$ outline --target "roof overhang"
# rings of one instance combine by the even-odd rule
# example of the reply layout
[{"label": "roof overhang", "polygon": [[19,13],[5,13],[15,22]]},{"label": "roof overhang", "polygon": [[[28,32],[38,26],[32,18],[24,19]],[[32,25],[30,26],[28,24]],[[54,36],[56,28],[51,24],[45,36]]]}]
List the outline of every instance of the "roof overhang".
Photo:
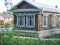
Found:
[{"label": "roof overhang", "polygon": [[56,9],[52,9],[54,10],[46,8],[45,8],[44,7],[43,12],[48,12],[55,13],[59,13],[60,15],[60,10]]},{"label": "roof overhang", "polygon": [[20,9],[16,10],[11,11],[13,12],[41,12],[41,10],[35,9]]}]

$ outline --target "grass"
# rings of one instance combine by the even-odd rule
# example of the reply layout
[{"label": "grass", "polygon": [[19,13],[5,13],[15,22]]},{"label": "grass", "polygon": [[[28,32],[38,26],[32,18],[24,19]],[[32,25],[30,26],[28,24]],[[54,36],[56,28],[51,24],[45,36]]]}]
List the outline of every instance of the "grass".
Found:
[{"label": "grass", "polygon": [[17,38],[12,39],[12,38],[8,40],[6,39],[8,39],[7,37],[4,41],[4,38],[2,44],[5,45],[60,45],[60,40],[42,40],[38,39],[38,40],[29,39]]},{"label": "grass", "polygon": [[60,45],[60,40],[44,40],[36,39],[38,40],[34,39],[22,38],[16,37],[18,38],[12,38],[14,37],[13,33],[11,33],[7,36],[4,36],[7,34],[3,34],[2,38],[2,42],[0,42],[1,43],[3,44],[1,45]]},{"label": "grass", "polygon": [[[34,32],[28,32],[24,33],[19,31],[20,32],[12,32],[12,34],[11,35],[21,37],[28,37],[37,38],[39,36],[36,36]],[[5,36],[10,35],[10,34],[11,33],[6,33],[2,32],[3,34],[1,35],[7,35]]]},{"label": "grass", "polygon": [[45,38],[60,38],[60,34],[53,34],[55,35],[46,36]]}]

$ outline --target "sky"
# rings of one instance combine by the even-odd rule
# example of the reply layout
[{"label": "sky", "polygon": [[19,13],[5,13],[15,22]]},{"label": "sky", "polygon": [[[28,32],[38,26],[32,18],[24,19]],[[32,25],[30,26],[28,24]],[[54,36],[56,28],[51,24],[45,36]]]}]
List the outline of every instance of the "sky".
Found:
[{"label": "sky", "polygon": [[[57,5],[60,10],[60,0],[35,0],[35,2],[37,2],[48,5],[52,6],[56,6]],[[0,13],[4,12],[5,10],[6,12],[6,6],[4,4],[4,0],[0,0]],[[14,4],[12,5],[15,5],[22,0],[12,0],[10,1]],[[30,0],[28,1],[32,1],[34,0]]]}]

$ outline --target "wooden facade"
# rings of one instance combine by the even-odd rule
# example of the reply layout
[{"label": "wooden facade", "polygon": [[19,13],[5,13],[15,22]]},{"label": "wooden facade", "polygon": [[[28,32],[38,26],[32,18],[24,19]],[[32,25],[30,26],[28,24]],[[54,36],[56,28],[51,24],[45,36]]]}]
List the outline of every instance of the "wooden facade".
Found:
[{"label": "wooden facade", "polygon": [[[24,27],[19,27],[21,30],[36,30],[36,31],[41,31],[41,30],[49,30],[49,29],[55,29],[56,28],[56,29],[59,28],[60,26],[59,26],[59,19],[60,18],[59,15],[60,15],[60,12],[54,12],[54,11],[50,11],[49,9],[48,11],[44,11],[42,12],[42,10],[31,4],[29,2],[23,1],[15,7],[16,7],[18,11],[16,11],[14,12],[14,25],[16,25],[17,26],[17,16],[19,13],[26,13],[26,15],[23,16],[25,17],[25,26]],[[35,27],[26,27],[26,17],[28,15],[28,13],[32,13],[32,14],[35,13],[34,17],[35,16]],[[47,16],[47,23],[46,22],[47,26],[45,27],[45,26],[43,26],[43,16],[45,16],[46,15]],[[27,11],[27,9],[37,9],[33,11],[33,10],[30,11],[31,10]],[[52,25],[52,20],[56,23]],[[23,9],[23,12],[20,11]],[[56,18],[53,20],[53,17]],[[26,9],[26,10],[25,9]],[[25,10],[25,11],[24,10]],[[37,11],[36,11],[37,10]],[[40,11],[39,11],[40,10]],[[17,14],[17,15],[16,14]],[[23,14],[22,14],[23,15]],[[54,15],[54,16],[53,15]]]}]

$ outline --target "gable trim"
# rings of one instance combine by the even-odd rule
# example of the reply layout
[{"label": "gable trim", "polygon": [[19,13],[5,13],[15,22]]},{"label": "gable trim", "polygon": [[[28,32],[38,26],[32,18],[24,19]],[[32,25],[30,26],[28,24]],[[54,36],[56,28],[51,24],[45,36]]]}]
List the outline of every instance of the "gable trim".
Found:
[{"label": "gable trim", "polygon": [[38,9],[41,10],[41,9],[34,5],[30,3],[25,0],[21,1],[14,7],[16,7],[22,3],[25,2]]}]

